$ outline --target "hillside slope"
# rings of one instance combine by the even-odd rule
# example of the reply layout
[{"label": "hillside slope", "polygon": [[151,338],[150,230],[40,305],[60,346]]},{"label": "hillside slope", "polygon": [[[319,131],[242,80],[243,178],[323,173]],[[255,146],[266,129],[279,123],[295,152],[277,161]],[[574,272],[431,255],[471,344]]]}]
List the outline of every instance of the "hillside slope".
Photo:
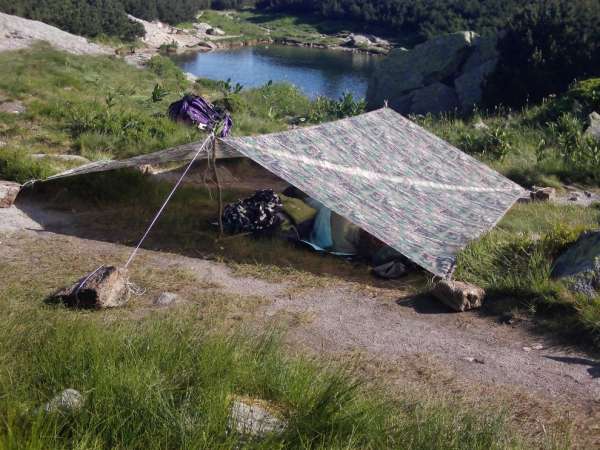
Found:
[{"label": "hillside slope", "polygon": [[61,30],[53,26],[37,21],[26,19],[16,16],[0,13],[0,52],[4,51],[15,50],[26,48],[36,41],[46,41],[56,48],[65,51],[75,54],[114,54],[111,48],[93,43],[84,38]]}]

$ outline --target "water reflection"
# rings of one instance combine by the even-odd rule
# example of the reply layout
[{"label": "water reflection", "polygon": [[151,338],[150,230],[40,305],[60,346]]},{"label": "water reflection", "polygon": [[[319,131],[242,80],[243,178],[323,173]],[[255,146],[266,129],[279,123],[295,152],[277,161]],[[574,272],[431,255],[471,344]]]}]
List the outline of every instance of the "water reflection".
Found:
[{"label": "water reflection", "polygon": [[225,80],[229,78],[235,83],[240,83],[246,87],[255,87],[263,85],[270,80],[288,82],[297,86],[307,95],[313,98],[319,95],[337,98],[345,92],[350,92],[356,97],[364,97],[367,87],[368,79],[376,63],[381,57],[368,54],[310,48],[272,45],[268,46],[248,47],[179,56],[175,59],[179,66],[185,71],[201,77],[218,80]]}]

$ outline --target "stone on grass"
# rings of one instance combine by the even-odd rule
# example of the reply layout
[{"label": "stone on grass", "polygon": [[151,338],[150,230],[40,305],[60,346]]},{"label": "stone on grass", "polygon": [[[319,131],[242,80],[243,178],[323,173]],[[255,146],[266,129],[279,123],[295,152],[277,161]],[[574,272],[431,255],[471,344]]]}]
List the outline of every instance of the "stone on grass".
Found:
[{"label": "stone on grass", "polygon": [[472,309],[481,307],[485,296],[485,291],[481,288],[471,284],[463,282],[448,280],[440,280],[434,287],[432,291],[432,295],[449,307],[458,312],[463,312]]},{"label": "stone on grass", "polygon": [[596,112],[592,112],[589,117],[590,125],[586,131],[585,134],[592,137],[596,140],[600,142],[600,114]]},{"label": "stone on grass", "polygon": [[57,412],[73,412],[81,409],[84,403],[84,397],[78,390],[68,388],[64,390],[47,403],[45,404],[44,409],[45,411],[50,413]]},{"label": "stone on grass", "polygon": [[541,188],[534,188],[531,194],[531,199],[535,201],[547,201],[554,200],[556,196],[556,190],[551,187],[545,187]]},{"label": "stone on grass", "polygon": [[12,101],[10,102],[5,102],[0,104],[0,112],[2,112],[12,114],[20,114],[25,113],[26,109],[22,102],[18,101]]},{"label": "stone on grass", "polygon": [[578,240],[563,253],[558,257],[553,266],[552,273],[553,278],[563,280],[571,291],[583,294],[593,299],[600,291],[600,231],[591,231],[582,233]]},{"label": "stone on grass", "polygon": [[157,306],[169,306],[176,303],[180,301],[180,297],[175,293],[168,292],[164,292],[158,296],[154,301],[154,305]]},{"label": "stone on grass", "polygon": [[49,297],[48,301],[53,302],[59,302],[71,307],[98,309],[120,307],[127,303],[129,296],[129,291],[127,275],[126,271],[112,266],[104,266],[89,274],[87,274],[70,287],[61,290]]},{"label": "stone on grass", "polygon": [[7,208],[11,207],[14,203],[21,188],[20,184],[8,181],[0,180],[0,208]]},{"label": "stone on grass", "polygon": [[277,433],[281,432],[285,429],[286,423],[269,412],[265,407],[261,406],[265,402],[257,401],[235,399],[232,403],[228,421],[229,429],[243,435],[254,437],[259,437],[271,433]]}]

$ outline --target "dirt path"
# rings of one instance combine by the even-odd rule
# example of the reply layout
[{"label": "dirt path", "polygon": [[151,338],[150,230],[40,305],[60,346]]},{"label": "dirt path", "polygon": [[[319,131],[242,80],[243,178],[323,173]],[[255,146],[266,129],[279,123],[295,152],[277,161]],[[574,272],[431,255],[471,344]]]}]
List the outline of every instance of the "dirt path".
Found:
[{"label": "dirt path", "polygon": [[[553,343],[550,339],[534,335],[522,326],[501,325],[476,313],[452,314],[429,298],[406,298],[396,289],[361,287],[354,283],[341,281],[323,288],[294,289],[293,282],[275,283],[249,277],[237,277],[225,264],[163,253],[143,250],[144,259],[159,267],[183,267],[195,274],[198,283],[211,284],[228,293],[255,298],[259,296],[268,300],[258,307],[250,321],[262,327],[266,324],[285,325],[288,340],[293,346],[329,356],[358,355],[373,366],[386,367],[386,372],[376,371],[376,376],[388,373],[394,383],[419,383],[434,391],[451,391],[460,396],[508,394],[511,401],[522,403],[521,409],[529,408],[532,401],[535,405],[552,405],[576,420],[590,435],[591,442],[600,445],[600,432],[595,426],[600,418],[600,364],[588,355]],[[6,261],[17,258],[27,258],[27,253],[19,251],[19,238],[65,241],[85,252],[103,254],[125,254],[129,249],[120,245],[39,231],[49,224],[68,226],[68,214],[38,210],[33,220],[30,208],[27,213],[15,207],[0,210],[0,258]]]}]

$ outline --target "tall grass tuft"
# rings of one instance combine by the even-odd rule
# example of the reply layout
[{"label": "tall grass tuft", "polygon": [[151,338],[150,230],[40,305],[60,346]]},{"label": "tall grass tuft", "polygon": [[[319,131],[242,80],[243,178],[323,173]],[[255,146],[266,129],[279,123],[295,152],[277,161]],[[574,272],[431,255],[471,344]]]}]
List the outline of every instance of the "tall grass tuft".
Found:
[{"label": "tall grass tuft", "polygon": [[[170,315],[158,314],[139,321],[107,320],[58,308],[16,308],[14,299],[1,306],[5,324],[0,330],[1,365],[0,370],[0,448],[130,448],[134,449],[195,448],[325,448],[494,449],[519,447],[518,441],[508,432],[503,418],[494,412],[481,418],[468,411],[452,409],[441,404],[386,398],[379,389],[366,386],[347,369],[321,366],[309,359],[286,357],[273,333],[261,336],[239,334],[227,336],[205,330],[195,317],[195,308],[190,308]],[[237,397],[260,399],[267,402],[287,424],[285,431],[253,439],[241,436],[230,429],[228,416],[232,400]],[[78,411],[46,413],[40,407],[64,388],[75,388],[85,395],[84,407]]]}]

